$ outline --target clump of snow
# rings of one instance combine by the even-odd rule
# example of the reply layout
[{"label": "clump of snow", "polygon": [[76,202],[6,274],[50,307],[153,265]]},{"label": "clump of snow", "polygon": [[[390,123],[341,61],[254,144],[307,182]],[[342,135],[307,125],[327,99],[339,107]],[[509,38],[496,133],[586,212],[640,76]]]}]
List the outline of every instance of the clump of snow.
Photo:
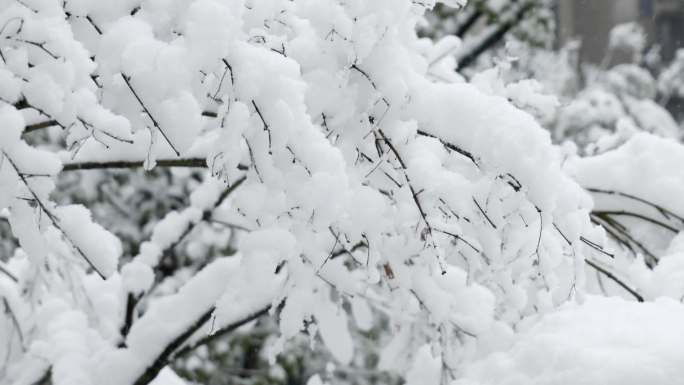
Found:
[{"label": "clump of snow", "polygon": [[149,265],[143,263],[137,260],[134,260],[124,265],[121,269],[122,285],[126,292],[132,293],[138,295],[148,290],[154,281],[154,273]]},{"label": "clump of snow", "polygon": [[609,47],[612,49],[623,49],[634,54],[636,58],[643,51],[646,44],[646,36],[644,30],[638,23],[634,22],[635,23],[626,23],[615,26],[610,32],[609,41]]},{"label": "clump of snow", "polygon": [[117,268],[119,258],[122,253],[122,247],[119,239],[97,223],[92,222],[90,211],[80,205],[71,205],[67,206],[61,206],[56,209],[55,213],[59,221],[59,225],[68,241],[76,248],[81,257],[86,258],[100,274],[107,277],[114,273]]}]

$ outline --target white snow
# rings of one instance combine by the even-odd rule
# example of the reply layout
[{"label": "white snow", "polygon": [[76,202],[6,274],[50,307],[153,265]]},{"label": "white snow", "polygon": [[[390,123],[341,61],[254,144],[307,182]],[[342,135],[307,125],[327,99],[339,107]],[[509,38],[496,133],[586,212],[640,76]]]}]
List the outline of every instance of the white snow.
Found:
[{"label": "white snow", "polygon": [[557,312],[545,316],[518,335],[510,349],[495,353],[466,367],[463,380],[455,381],[454,385],[491,385],[536,384],[579,385],[603,384],[608,385],[631,385],[648,384],[671,385],[678,384],[684,373],[684,357],[680,354],[684,336],[681,332],[684,324],[684,305],[668,298],[642,304],[615,298],[588,297],[585,303],[580,305],[569,304]]}]

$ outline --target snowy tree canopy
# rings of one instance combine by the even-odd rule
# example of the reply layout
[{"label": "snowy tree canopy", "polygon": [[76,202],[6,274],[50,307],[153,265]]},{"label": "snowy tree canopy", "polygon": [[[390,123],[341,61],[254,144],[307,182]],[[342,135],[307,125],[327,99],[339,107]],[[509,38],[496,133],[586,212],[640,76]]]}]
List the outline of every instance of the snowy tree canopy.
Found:
[{"label": "snowy tree canopy", "polygon": [[[652,120],[624,119],[614,125],[632,128],[631,136],[605,139],[586,158],[571,145],[554,145],[545,116],[554,114],[559,100],[542,92],[540,81],[504,81],[500,68],[478,71],[468,81],[453,69],[474,63],[483,40],[419,38],[417,31],[436,1],[380,0],[120,0],[0,0],[0,223],[8,228],[0,253],[0,384],[184,384],[170,367],[229,334],[259,329],[258,321],[269,319],[261,358],[282,371],[290,348],[303,340],[312,348],[324,347],[328,372],[341,371],[349,384],[369,368],[412,384],[469,384],[674,383],[684,372],[680,341],[669,341],[655,322],[676,336],[684,316],[684,247],[679,232],[684,226],[684,152],[674,118],[627,87],[648,76],[631,66],[611,68],[600,89],[586,90],[600,100],[622,97],[616,106]],[[477,6],[503,16],[482,30],[484,38],[546,1],[520,6],[490,0]],[[636,376],[602,372],[595,360],[606,360],[622,344],[627,346],[606,370],[634,363],[654,369]],[[559,113],[557,132],[571,132],[581,111],[597,109],[589,102]],[[307,373],[308,384],[327,384],[326,373]],[[675,82],[651,83],[675,95]],[[676,79],[681,60],[664,74]],[[549,15],[542,9],[528,31]],[[614,44],[629,44],[624,30]],[[459,10],[465,1],[442,2]],[[378,334],[371,349],[363,343]]]}]

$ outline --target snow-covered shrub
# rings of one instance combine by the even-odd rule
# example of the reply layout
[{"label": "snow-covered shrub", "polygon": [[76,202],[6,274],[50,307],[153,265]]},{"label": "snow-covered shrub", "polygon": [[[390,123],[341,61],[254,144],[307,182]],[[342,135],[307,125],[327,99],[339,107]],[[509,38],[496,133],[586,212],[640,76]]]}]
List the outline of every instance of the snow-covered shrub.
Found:
[{"label": "snow-covered shrub", "polygon": [[[434,3],[403,0],[350,1],[320,0],[148,0],[104,1],[0,0],[0,207],[18,244],[0,266],[0,293],[6,310],[0,317],[2,379],[13,384],[163,384],[182,381],[166,367],[227,334],[247,330],[262,316],[273,319],[258,353],[272,364],[271,380],[283,379],[288,369],[280,354],[303,339],[326,347],[329,371],[312,376],[308,383],[319,384],[340,367],[342,381],[358,383],[352,373],[372,368],[402,378],[409,384],[440,384],[458,380],[467,364],[503,346],[519,326],[584,297],[586,265],[622,286],[627,294],[644,301],[644,297],[613,274],[603,228],[592,224],[593,199],[573,178],[592,178],[583,169],[591,160],[568,161],[568,150],[552,145],[550,133],[520,107],[547,112],[555,101],[538,95],[539,85],[531,81],[503,87],[493,75],[469,83],[446,71],[447,52],[458,44],[418,38],[415,27]],[[358,335],[381,332],[374,364]],[[134,169],[154,170],[157,174],[131,175]],[[669,142],[661,145],[679,155],[679,146]],[[186,361],[186,369],[209,363]],[[460,81],[441,81],[440,74]]]}]

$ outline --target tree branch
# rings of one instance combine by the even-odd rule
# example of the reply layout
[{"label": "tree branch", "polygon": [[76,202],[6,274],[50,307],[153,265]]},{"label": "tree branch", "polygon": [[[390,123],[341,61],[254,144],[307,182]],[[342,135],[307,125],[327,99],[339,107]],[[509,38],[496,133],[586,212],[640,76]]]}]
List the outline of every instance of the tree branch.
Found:
[{"label": "tree branch", "polygon": [[588,192],[607,195],[615,195],[642,203],[653,208],[657,211],[667,219],[672,219],[669,217],[674,217],[684,224],[684,217],[681,216],[666,208],[642,198],[638,197],[634,195],[614,190],[601,189],[597,188],[585,188]]},{"label": "tree branch", "polygon": [[210,319],[216,307],[212,307],[205,312],[184,331],[169,343],[154,361],[136,380],[132,385],[145,385],[153,381],[162,369],[167,365],[172,354],[180,347],[198,330]]},{"label": "tree branch", "polygon": [[[92,161],[68,163],[64,164],[62,172],[84,170],[109,169],[127,169],[142,168],[144,165],[144,160],[134,161],[118,160],[120,161]],[[199,168],[209,168],[205,158],[185,158],[183,159],[164,159],[156,160],[156,167],[176,167]],[[238,165],[238,169],[244,171],[248,169],[248,167],[243,165]]]},{"label": "tree branch", "polygon": [[594,262],[589,259],[585,259],[585,262],[590,266],[596,270],[610,279],[632,295],[638,302],[644,302],[643,296],[639,294],[636,290],[630,287],[619,279],[614,274],[607,270],[603,268]]},{"label": "tree branch", "polygon": [[610,215],[619,216],[624,216],[637,218],[648,222],[661,227],[670,231],[676,234],[679,232],[676,228],[657,220],[641,214],[626,211],[622,210],[617,210],[613,211],[595,211],[591,213],[599,217],[606,216],[612,216]]},{"label": "tree branch", "polygon": [[124,318],[124,323],[120,329],[120,333],[122,337],[121,343],[119,347],[125,346],[125,339],[129,332],[131,328],[134,321],[134,315],[136,306],[141,296],[136,298],[136,297],[133,293],[129,292],[127,298],[126,306],[126,310]]},{"label": "tree branch", "polygon": [[188,344],[174,354],[171,359],[174,360],[183,356],[196,349],[230,333],[240,327],[265,315],[271,310],[271,304],[261,309],[236,322],[230,324],[220,329],[213,333],[201,338],[192,344]]},{"label": "tree branch", "polygon": [[140,97],[131,84],[129,79],[126,75],[122,73],[121,75],[129,89],[135,98],[143,109],[146,114],[150,119],[155,127],[159,130],[165,140],[176,154],[178,156],[180,156],[180,153],[174,145],[167,136],[157,121],[148,109]]},{"label": "tree branch", "polygon": [[4,267],[5,266],[0,265],[0,273],[2,273],[8,277],[10,279],[16,283],[20,282],[19,281],[17,277]]},{"label": "tree branch", "polygon": [[403,159],[398,151],[389,139],[380,128],[378,131],[383,140],[388,146],[390,150],[395,156],[399,162],[402,169],[414,201],[417,207],[421,217],[426,226],[429,235],[432,236],[432,227],[427,218],[427,214],[422,206],[418,196],[418,193],[413,186],[410,180],[407,167]]},{"label": "tree branch", "polygon": [[38,130],[50,127],[59,125],[59,123],[55,120],[50,120],[41,122],[28,125],[26,125],[24,130],[23,133],[29,133]]},{"label": "tree branch", "polygon": [[479,166],[473,154],[443,139],[431,134],[421,130],[418,130],[417,133],[419,135],[428,137],[436,139],[440,141],[445,148],[452,150],[470,159],[472,163],[479,167]]},{"label": "tree branch", "polygon": [[467,16],[463,23],[459,24],[456,30],[455,35],[460,38],[462,38],[476,23],[484,14],[480,9],[476,9]]}]

